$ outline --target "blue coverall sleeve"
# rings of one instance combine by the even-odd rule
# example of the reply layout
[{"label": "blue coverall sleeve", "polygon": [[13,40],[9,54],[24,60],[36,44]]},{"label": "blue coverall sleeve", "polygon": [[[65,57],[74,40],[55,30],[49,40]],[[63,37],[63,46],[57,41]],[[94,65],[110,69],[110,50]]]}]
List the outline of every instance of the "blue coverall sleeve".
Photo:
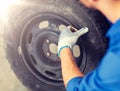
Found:
[{"label": "blue coverall sleeve", "polygon": [[72,79],[68,82],[67,87],[66,86],[67,91],[120,91],[120,70],[119,72],[120,66],[120,20],[118,20],[111,28],[108,32],[107,34],[107,38],[108,36],[110,40],[109,43],[109,47],[105,55],[101,61],[100,65],[94,70],[88,74],[84,77],[83,78],[79,77],[76,77]]}]

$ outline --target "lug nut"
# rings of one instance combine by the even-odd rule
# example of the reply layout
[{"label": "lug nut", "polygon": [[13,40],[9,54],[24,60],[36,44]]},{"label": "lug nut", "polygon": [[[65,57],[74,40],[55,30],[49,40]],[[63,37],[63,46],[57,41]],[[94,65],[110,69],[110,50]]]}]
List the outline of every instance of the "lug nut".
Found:
[{"label": "lug nut", "polygon": [[50,43],[50,42],[47,38],[46,43]]},{"label": "lug nut", "polygon": [[50,56],[50,54],[51,53],[47,52],[47,56]]}]

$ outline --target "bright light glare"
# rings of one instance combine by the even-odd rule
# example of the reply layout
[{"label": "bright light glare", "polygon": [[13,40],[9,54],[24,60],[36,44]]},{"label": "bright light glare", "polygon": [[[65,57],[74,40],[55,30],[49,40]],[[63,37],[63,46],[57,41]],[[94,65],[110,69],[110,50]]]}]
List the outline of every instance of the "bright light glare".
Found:
[{"label": "bright light glare", "polygon": [[18,4],[20,2],[17,0],[0,0],[0,18],[5,21],[6,19],[6,17],[9,11],[10,6],[15,5],[13,4]]},{"label": "bright light glare", "polygon": [[10,5],[14,3],[16,0],[0,0],[0,8],[2,9],[6,8]]}]

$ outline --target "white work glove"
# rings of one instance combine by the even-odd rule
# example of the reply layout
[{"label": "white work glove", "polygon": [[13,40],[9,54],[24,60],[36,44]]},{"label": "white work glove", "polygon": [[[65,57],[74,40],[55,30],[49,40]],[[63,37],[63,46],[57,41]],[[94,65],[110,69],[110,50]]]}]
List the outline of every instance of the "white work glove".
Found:
[{"label": "white work glove", "polygon": [[72,32],[71,30],[71,26],[69,26],[65,28],[61,33],[59,37],[58,46],[58,56],[60,56],[60,53],[63,48],[68,47],[72,49],[72,48],[75,44],[76,43],[78,38],[83,35],[89,31],[87,27],[85,27],[75,32]]}]

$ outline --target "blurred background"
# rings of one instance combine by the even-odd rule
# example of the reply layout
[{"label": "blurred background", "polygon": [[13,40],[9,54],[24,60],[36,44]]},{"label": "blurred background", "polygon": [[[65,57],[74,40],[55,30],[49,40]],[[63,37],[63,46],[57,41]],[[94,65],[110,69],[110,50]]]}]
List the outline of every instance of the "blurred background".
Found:
[{"label": "blurred background", "polygon": [[4,21],[2,21],[7,19],[6,16],[8,14],[6,14],[10,4],[12,4],[12,3],[16,1],[14,0],[0,0],[0,91],[30,91],[22,85],[15,75],[13,71],[12,71],[10,66],[5,56],[5,53],[3,47],[4,49],[3,45],[4,47],[3,38],[3,34],[4,30],[3,27],[4,25]]},{"label": "blurred background", "polygon": [[10,66],[5,56],[4,49],[3,51],[4,46],[3,48],[4,45],[3,40],[3,32],[4,32],[3,28],[3,24],[1,18],[0,21],[0,91],[31,91],[29,90],[23,86],[14,74],[10,67]]}]

